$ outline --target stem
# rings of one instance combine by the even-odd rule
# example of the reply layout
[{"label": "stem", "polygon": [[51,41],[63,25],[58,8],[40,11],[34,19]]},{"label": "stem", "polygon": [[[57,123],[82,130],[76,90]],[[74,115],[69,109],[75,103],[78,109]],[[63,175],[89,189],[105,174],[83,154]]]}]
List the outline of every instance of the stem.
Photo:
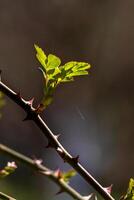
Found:
[{"label": "stem", "polygon": [[108,200],[114,200],[114,199],[97,181],[83,166],[79,163],[77,157],[75,158],[71,156],[61,144],[58,140],[58,139],[52,132],[46,124],[42,119],[38,113],[37,114],[35,107],[34,109],[31,103],[30,105],[30,101],[26,101],[17,94],[12,90],[6,86],[3,82],[0,81],[0,90],[11,99],[16,103],[24,110],[26,111],[27,115],[27,116],[25,120],[33,120],[35,123],[42,131],[47,138],[49,143],[49,146],[53,147],[64,161],[65,162],[69,163],[89,184],[105,199]]},{"label": "stem", "polygon": [[[22,154],[21,154],[14,150],[2,144],[0,144],[0,152],[9,156],[27,165],[41,174],[46,176],[54,182],[59,186],[60,186],[61,190],[62,191],[67,193],[75,199],[80,200],[86,200],[86,198],[82,196],[70,186],[62,179],[56,176],[55,172],[40,164],[36,164],[36,162],[30,158]],[[14,200],[16,199],[10,198],[4,198],[6,199]],[[9,196],[4,196],[7,197]]]},{"label": "stem", "polygon": [[17,200],[15,199],[14,198],[7,195],[1,192],[0,193],[0,199],[5,200]]}]

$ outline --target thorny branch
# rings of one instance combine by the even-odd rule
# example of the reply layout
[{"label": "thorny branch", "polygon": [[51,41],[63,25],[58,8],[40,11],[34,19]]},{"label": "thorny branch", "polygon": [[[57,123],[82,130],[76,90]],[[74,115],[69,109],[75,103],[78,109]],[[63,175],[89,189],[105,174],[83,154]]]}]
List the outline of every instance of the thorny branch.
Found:
[{"label": "thorny branch", "polygon": [[46,176],[54,182],[60,187],[60,189],[58,193],[66,192],[67,193],[72,197],[75,199],[80,200],[89,200],[92,196],[92,194],[86,197],[85,197],[81,195],[64,181],[60,176],[60,172],[59,170],[53,171],[49,169],[40,163],[40,161],[38,164],[38,160],[33,160],[30,158],[2,144],[0,144],[0,152],[13,158],[16,160],[20,161],[20,162],[25,164],[30,167],[34,170],[35,170],[39,173]]},{"label": "thorny branch", "polygon": [[27,101],[23,99],[19,93],[16,93],[8,87],[1,81],[0,82],[0,90],[17,104],[28,114],[24,120],[33,120],[35,123],[42,131],[47,138],[48,140],[48,147],[50,147],[54,148],[63,160],[71,165],[87,182],[105,199],[108,200],[114,200],[114,199],[106,189],[100,185],[94,177],[79,163],[78,159],[79,157],[78,156],[74,157],[70,155],[67,151],[61,144],[58,139],[58,136],[53,134],[52,132],[40,116],[37,111],[38,110],[33,107],[33,100]]}]

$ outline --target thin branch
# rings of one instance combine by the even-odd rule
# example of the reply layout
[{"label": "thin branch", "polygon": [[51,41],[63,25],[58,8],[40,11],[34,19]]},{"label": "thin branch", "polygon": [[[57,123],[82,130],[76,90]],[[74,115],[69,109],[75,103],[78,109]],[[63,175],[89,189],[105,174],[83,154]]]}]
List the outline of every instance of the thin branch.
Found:
[{"label": "thin branch", "polygon": [[0,199],[5,200],[17,200],[12,197],[5,194],[1,192],[0,193]]},{"label": "thin branch", "polygon": [[102,187],[92,175],[78,162],[78,156],[76,157],[71,156],[67,151],[61,144],[58,140],[57,136],[52,133],[52,132],[40,116],[35,108],[33,108],[32,103],[31,101],[26,101],[20,96],[21,95],[16,93],[5,85],[1,80],[0,83],[0,90],[11,99],[16,103],[27,113],[27,118],[26,116],[25,120],[33,120],[35,123],[42,131],[47,138],[49,143],[48,146],[53,147],[64,161],[65,162],[69,163],[89,184],[105,199],[108,200],[114,200],[114,198],[106,191],[104,187]]},{"label": "thin branch", "polygon": [[20,162],[25,164],[34,170],[35,170],[41,174],[46,176],[54,182],[60,187],[60,191],[68,193],[69,195],[75,199],[80,200],[86,200],[86,197],[82,196],[75,190],[65,182],[62,178],[58,177],[57,173],[56,172],[49,169],[41,164],[39,164],[35,161],[28,157],[2,144],[0,144],[0,152],[11,157],[16,160],[20,161]]}]

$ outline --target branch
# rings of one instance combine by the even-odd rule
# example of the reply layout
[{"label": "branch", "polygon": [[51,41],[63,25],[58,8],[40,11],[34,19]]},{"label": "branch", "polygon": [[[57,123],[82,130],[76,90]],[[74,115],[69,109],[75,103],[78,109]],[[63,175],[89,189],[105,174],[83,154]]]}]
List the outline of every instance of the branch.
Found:
[{"label": "branch", "polygon": [[57,135],[54,135],[52,132],[40,116],[37,111],[39,110],[37,109],[35,109],[32,104],[32,101],[27,101],[23,99],[20,95],[16,93],[5,85],[1,80],[0,83],[0,90],[17,104],[27,113],[27,117],[23,120],[33,120],[35,123],[42,131],[47,138],[48,140],[48,145],[49,147],[53,147],[64,161],[65,162],[69,163],[89,184],[105,199],[108,200],[114,200],[114,198],[106,191],[104,187],[102,187],[92,175],[78,162],[78,156],[76,157],[71,156],[67,151],[61,144],[58,139]]},{"label": "branch", "polygon": [[[14,150],[2,144],[0,144],[0,152],[9,156],[15,159],[16,160],[20,161],[20,162],[25,164],[34,170],[35,170],[39,173],[46,176],[54,182],[60,187],[60,191],[68,193],[69,195],[75,199],[80,200],[88,200],[87,197],[82,196],[70,186],[61,178],[60,178],[56,172],[49,169],[41,164],[39,164],[34,160],[22,154],[21,154]],[[16,200],[11,198],[10,200]],[[9,200],[9,198],[5,198],[7,199]]]},{"label": "branch", "polygon": [[14,198],[7,195],[1,192],[0,193],[0,199],[5,200],[17,200],[15,199]]}]

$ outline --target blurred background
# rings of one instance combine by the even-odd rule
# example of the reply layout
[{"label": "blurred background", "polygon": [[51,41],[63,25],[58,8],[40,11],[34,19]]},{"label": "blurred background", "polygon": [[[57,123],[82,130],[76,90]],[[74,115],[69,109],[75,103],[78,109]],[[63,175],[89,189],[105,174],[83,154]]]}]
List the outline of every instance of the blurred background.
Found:
[{"label": "blurred background", "polygon": [[[15,0],[11,1],[7,0],[0,0],[0,67],[3,71],[2,80],[16,91],[20,91],[23,97],[27,100],[35,96],[34,104],[36,107],[42,98],[43,92],[43,76],[38,70],[39,64],[35,57],[34,42],[43,48],[47,54],[51,53],[55,54],[61,58],[63,63],[74,60],[89,62],[92,66],[89,76],[77,78],[74,82],[60,86],[55,93],[55,99],[53,103],[41,116],[55,134],[61,134],[60,142],[66,147],[68,151],[74,155],[80,155],[80,161],[89,172],[104,186],[109,186],[112,182],[114,196],[119,196],[126,191],[128,183],[130,177],[134,177],[134,155],[133,151],[134,129],[134,95],[133,91],[134,83],[134,0],[30,0]],[[63,171],[71,168],[63,162],[54,150],[44,148],[47,144],[47,140],[33,122],[21,122],[25,115],[24,111],[16,105],[10,99],[6,98],[6,105],[2,110],[2,118],[0,121],[0,142],[14,149],[31,157],[42,158],[45,165],[52,169],[56,169],[60,167]],[[17,172],[6,178],[0,181],[0,190],[20,200],[65,200],[72,199],[67,194],[55,195],[58,190],[57,186],[46,178],[30,170],[30,169],[19,162]],[[93,189],[78,175],[72,179],[71,184],[73,187],[84,195],[88,195]],[[0,154],[0,167],[4,166],[7,161],[13,160]]]}]

